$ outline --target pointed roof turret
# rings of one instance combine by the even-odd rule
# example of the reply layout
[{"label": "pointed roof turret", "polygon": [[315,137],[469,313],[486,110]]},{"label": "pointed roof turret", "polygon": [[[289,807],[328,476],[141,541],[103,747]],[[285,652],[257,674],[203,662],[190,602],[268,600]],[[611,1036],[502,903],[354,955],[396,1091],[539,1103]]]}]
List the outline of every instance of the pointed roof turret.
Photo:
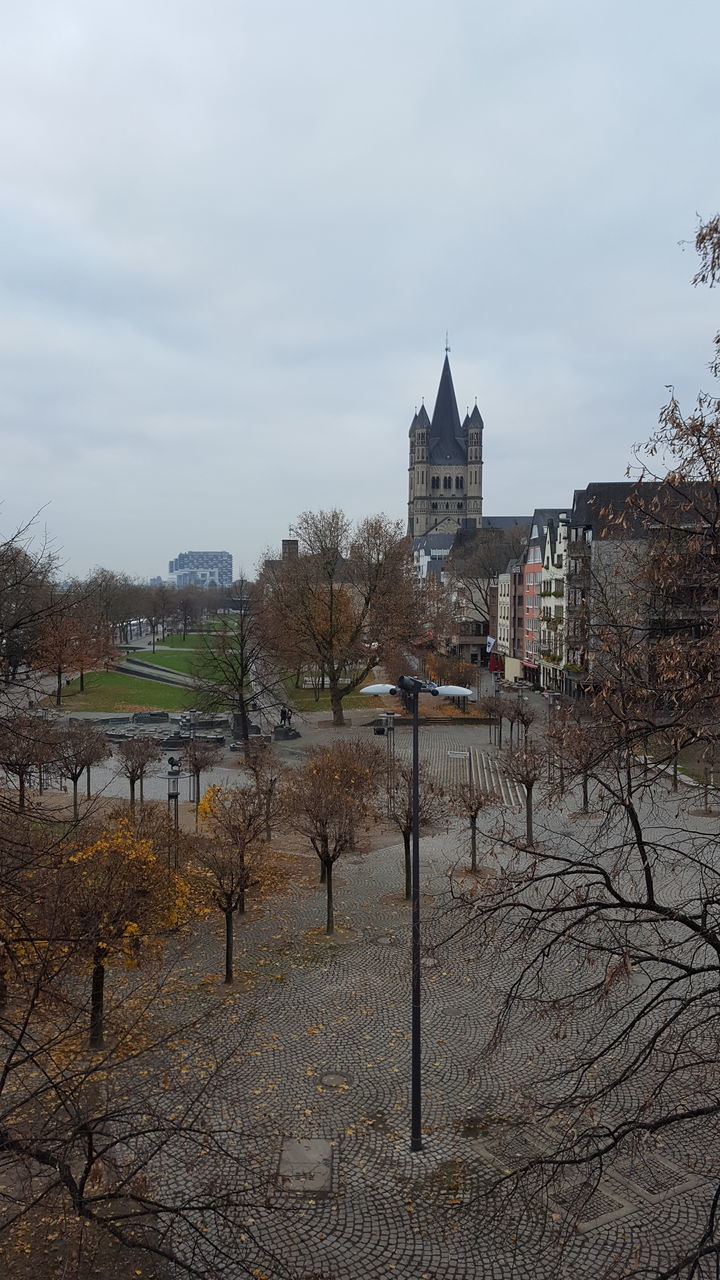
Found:
[{"label": "pointed roof turret", "polygon": [[420,409],[417,415],[417,426],[420,427],[430,428],[431,424],[423,401]]},{"label": "pointed roof turret", "polygon": [[480,414],[476,401],[468,422],[473,426],[483,429],[484,425],[483,420]]},{"label": "pointed roof turret", "polygon": [[440,463],[445,462],[466,463],[465,451],[460,439],[462,431],[447,351],[446,353],[432,419],[430,438],[429,461]]},{"label": "pointed roof turret", "polygon": [[409,435],[412,436],[417,426],[418,420],[418,415],[416,409],[409,431]]}]

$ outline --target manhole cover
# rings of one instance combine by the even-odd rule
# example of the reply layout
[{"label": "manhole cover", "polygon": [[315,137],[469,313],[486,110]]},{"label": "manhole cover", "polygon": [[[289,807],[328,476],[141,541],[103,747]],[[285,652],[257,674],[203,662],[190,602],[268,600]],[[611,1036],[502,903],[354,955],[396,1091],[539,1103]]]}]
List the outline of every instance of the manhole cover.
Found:
[{"label": "manhole cover", "polygon": [[341,1072],[331,1072],[326,1073],[320,1077],[321,1084],[327,1087],[339,1087],[350,1084],[350,1078],[345,1074]]}]

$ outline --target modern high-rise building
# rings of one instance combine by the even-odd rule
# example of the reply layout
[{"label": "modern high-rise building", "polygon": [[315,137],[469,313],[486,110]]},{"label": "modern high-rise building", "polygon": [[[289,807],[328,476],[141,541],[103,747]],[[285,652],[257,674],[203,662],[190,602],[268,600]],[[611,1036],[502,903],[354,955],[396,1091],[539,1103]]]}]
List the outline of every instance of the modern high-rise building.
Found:
[{"label": "modern high-rise building", "polygon": [[178,588],[193,585],[205,587],[212,585],[226,587],[232,586],[233,576],[232,555],[225,551],[188,551],[179,555],[169,562],[169,572]]}]

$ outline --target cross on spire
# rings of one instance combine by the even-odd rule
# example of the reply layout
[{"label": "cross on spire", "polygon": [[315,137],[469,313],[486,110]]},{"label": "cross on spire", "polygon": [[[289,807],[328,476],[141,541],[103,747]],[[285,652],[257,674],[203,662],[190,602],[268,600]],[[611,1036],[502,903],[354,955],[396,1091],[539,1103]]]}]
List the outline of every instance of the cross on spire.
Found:
[{"label": "cross on spire", "polygon": [[450,352],[448,331],[446,329],[445,355],[446,353],[446,357]]}]

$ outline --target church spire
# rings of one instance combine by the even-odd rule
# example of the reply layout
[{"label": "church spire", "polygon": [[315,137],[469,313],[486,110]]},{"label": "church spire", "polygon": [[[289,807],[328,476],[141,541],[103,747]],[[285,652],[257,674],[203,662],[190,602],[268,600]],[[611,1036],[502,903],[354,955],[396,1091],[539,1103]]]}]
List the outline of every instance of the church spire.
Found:
[{"label": "church spire", "polygon": [[431,422],[430,443],[430,461],[451,461],[461,463],[465,461],[463,448],[458,438],[462,436],[462,431],[447,350],[446,351],[441,377]]}]

